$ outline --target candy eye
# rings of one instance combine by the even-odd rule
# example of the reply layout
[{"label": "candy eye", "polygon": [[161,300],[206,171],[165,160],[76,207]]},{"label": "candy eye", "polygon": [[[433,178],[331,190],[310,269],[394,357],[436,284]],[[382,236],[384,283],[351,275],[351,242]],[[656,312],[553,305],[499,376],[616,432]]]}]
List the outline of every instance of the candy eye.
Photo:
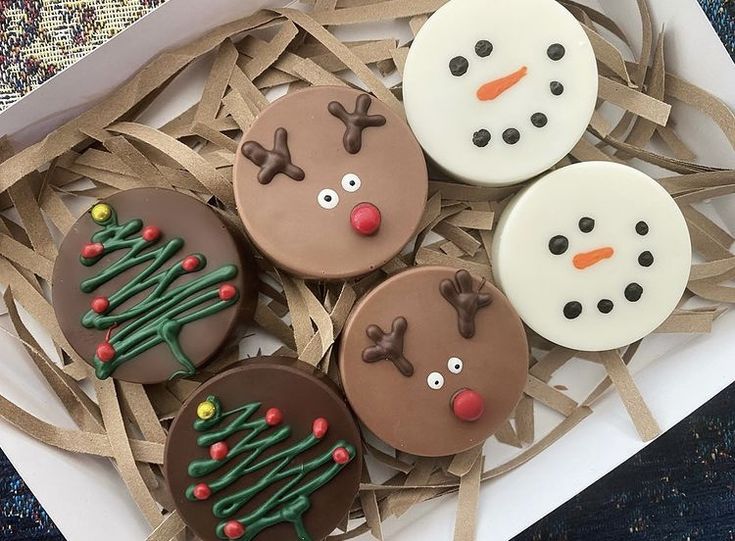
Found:
[{"label": "candy eye", "polygon": [[463,367],[463,362],[460,358],[456,357],[452,357],[447,361],[447,366],[449,371],[454,374],[458,374],[462,371]]},{"label": "candy eye", "polygon": [[333,209],[338,205],[339,201],[339,196],[334,190],[330,189],[324,189],[319,192],[317,199],[319,204],[322,208],[329,209]]},{"label": "candy eye", "polygon": [[569,244],[568,240],[565,236],[561,235],[556,235],[550,239],[548,247],[551,253],[555,255],[560,255],[566,252],[568,248]]},{"label": "candy eye", "polygon": [[348,192],[354,192],[358,190],[361,186],[361,180],[356,174],[352,173],[348,173],[343,176],[341,183],[344,190]]},{"label": "candy eye", "polygon": [[444,378],[442,374],[438,372],[431,372],[427,378],[427,383],[430,388],[434,390],[437,390],[442,388],[444,384]]},{"label": "candy eye", "polygon": [[449,67],[451,74],[458,77],[463,75],[468,71],[469,64],[466,58],[462,56],[456,56],[449,61]]}]

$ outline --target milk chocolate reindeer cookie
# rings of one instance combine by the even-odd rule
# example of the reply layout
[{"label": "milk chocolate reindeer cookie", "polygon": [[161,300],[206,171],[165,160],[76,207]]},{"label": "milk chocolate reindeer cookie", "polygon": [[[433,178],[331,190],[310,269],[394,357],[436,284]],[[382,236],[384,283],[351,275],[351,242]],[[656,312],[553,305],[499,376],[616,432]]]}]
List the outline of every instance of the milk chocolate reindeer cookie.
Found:
[{"label": "milk chocolate reindeer cookie", "polygon": [[313,87],[285,95],[265,109],[244,136],[237,152],[234,170],[234,189],[239,213],[250,237],[261,252],[278,266],[300,277],[331,280],[362,275],[383,265],[399,252],[415,233],[424,208],[428,187],[426,166],[421,149],[404,121],[375,97],[354,89],[339,87]]},{"label": "milk chocolate reindeer cookie", "polygon": [[522,323],[506,298],[490,283],[465,271],[446,267],[425,266],[413,268],[388,279],[364,297],[353,311],[345,327],[339,358],[345,392],[354,410],[366,426],[385,442],[400,450],[422,456],[444,456],[464,451],[481,443],[495,432],[511,413],[520,397],[527,378],[528,347]]}]

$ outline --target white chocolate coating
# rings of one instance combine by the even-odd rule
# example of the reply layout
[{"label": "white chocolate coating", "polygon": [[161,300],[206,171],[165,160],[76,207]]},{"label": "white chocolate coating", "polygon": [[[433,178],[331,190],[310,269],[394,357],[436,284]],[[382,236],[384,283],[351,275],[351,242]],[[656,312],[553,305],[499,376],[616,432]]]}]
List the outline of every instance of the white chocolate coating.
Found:
[{"label": "white chocolate coating", "polygon": [[[573,16],[554,0],[451,0],[429,18],[416,37],[410,49],[403,74],[403,95],[408,121],[424,150],[436,163],[452,175],[470,183],[482,185],[505,185],[527,180],[551,167],[567,154],[581,138],[594,110],[597,94],[597,67],[591,45],[585,33]],[[463,75],[452,75],[450,61],[461,56],[467,63]],[[479,130],[487,130],[491,137],[485,146],[477,146],[473,140]],[[564,46],[563,56],[555,61],[548,55],[549,47],[555,44]],[[505,130],[517,130],[518,140],[512,145],[504,140]],[[539,113],[546,117],[545,125],[537,128],[531,118]],[[493,81],[497,84],[485,86],[484,99],[478,98],[478,89]],[[495,97],[504,77],[509,86]],[[559,93],[559,82],[564,89],[556,96],[551,89],[552,82]]]},{"label": "white chocolate coating", "polygon": [[514,198],[505,210],[496,229],[492,251],[495,279],[526,324],[546,339],[568,348],[587,351],[601,351],[625,346],[647,335],[659,326],[675,308],[686,286],[691,266],[691,243],[685,220],[673,199],[657,182],[634,168],[610,162],[584,162],[556,170],[526,188]]}]

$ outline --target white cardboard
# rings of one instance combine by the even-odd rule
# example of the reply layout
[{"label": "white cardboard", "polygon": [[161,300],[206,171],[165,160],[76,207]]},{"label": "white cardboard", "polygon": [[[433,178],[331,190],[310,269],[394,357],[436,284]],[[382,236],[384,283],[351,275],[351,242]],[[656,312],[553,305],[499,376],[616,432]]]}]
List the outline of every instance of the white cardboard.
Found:
[{"label": "white cardboard", "polygon": [[[0,114],[0,133],[7,133],[18,147],[28,145],[104,96],[162,50],[187,41],[224,22],[243,16],[264,5],[283,5],[287,1],[269,0],[171,0]],[[568,435],[528,463],[506,475],[482,486],[477,539],[502,540],[511,538],[643,448],[619,398],[610,391],[595,407],[595,412]],[[73,455],[40,444],[6,424],[0,422],[0,445],[69,541],[106,540],[144,540],[149,531],[109,460]],[[735,380],[735,367],[728,353],[735,348],[735,315],[729,314],[717,321],[713,334],[700,337],[658,336],[646,341],[633,363],[637,384],[663,429],[668,429]],[[666,25],[666,68],[688,80],[694,80],[735,108],[735,68],[695,0],[649,0],[656,28]],[[4,363],[0,370],[0,393],[44,420],[71,428],[73,424],[17,343],[7,336],[0,335]],[[450,496],[414,508],[399,520],[388,520],[384,527],[388,539],[403,541],[452,539],[456,496]],[[735,167],[732,149],[718,129],[704,123],[701,115],[687,107],[676,106],[673,113],[679,134],[696,150],[702,162]],[[576,360],[559,371],[551,382],[567,385],[573,398],[580,399],[584,393],[578,390],[595,384],[601,376],[600,367]],[[640,30],[634,0],[605,3],[605,9],[624,29],[638,48]],[[201,67],[191,75],[191,85],[177,96],[167,96],[172,110],[185,108],[197,95],[193,90],[207,71]],[[730,198],[714,203],[721,222],[735,231],[735,202]],[[505,461],[515,452],[494,442],[487,445],[488,464]],[[560,419],[540,406],[535,423],[543,433]],[[377,37],[372,29],[363,26],[339,29],[339,37]],[[249,350],[263,344],[266,351],[272,350],[272,344],[259,337],[247,344]],[[587,4],[600,9],[597,0],[587,0]]]}]

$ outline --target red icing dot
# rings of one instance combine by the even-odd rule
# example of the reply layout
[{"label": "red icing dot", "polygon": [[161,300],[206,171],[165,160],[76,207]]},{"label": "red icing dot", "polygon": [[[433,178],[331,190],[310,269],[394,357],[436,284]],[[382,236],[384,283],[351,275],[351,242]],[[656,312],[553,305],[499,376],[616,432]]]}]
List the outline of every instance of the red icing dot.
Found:
[{"label": "red icing dot", "polygon": [[332,456],[333,460],[338,464],[347,464],[350,460],[350,456],[347,450],[343,447],[339,447],[333,451]]},{"label": "red icing dot", "polygon": [[326,433],[329,427],[328,421],[323,418],[318,418],[313,421],[312,430],[313,434],[316,438],[321,439]]},{"label": "red icing dot", "polygon": [[474,391],[469,389],[464,389],[455,395],[452,401],[452,408],[456,417],[463,421],[470,422],[476,421],[484,414],[484,401],[481,395]]},{"label": "red icing dot", "polygon": [[233,285],[229,284],[222,284],[219,289],[219,299],[226,301],[234,298],[237,293],[237,289]]},{"label": "red icing dot", "polygon": [[229,520],[224,526],[223,531],[225,535],[228,539],[237,539],[243,536],[245,532],[245,527],[239,522],[235,520]]},{"label": "red icing dot", "polygon": [[81,252],[81,256],[86,259],[91,259],[95,258],[99,256],[103,253],[104,249],[103,244],[99,243],[89,243],[85,244]]},{"label": "red icing dot", "polygon": [[181,263],[183,269],[188,272],[192,272],[198,270],[200,263],[199,259],[195,256],[187,256]]},{"label": "red icing dot", "polygon": [[270,426],[277,426],[282,422],[283,418],[283,414],[281,410],[277,408],[271,408],[266,411],[265,417],[266,423]]},{"label": "red icing dot", "polygon": [[225,459],[229,451],[228,445],[224,442],[218,442],[211,445],[209,450],[210,456],[213,460],[221,461],[221,460]]},{"label": "red icing dot", "polygon": [[160,229],[155,226],[147,226],[143,228],[141,235],[143,239],[149,242],[155,241],[160,237],[161,233]]},{"label": "red icing dot", "polygon": [[91,304],[91,309],[96,313],[100,314],[105,312],[109,307],[109,300],[105,297],[99,296],[92,299]]},{"label": "red icing dot", "polygon": [[102,342],[97,346],[96,351],[96,355],[99,360],[104,363],[108,362],[114,359],[116,353],[113,346],[108,342]]},{"label": "red icing dot", "polygon": [[357,205],[352,209],[350,216],[350,222],[353,229],[359,234],[367,236],[374,234],[379,229],[381,222],[381,214],[378,208],[374,205],[370,203],[365,202]]},{"label": "red icing dot", "polygon": [[208,499],[211,495],[211,490],[208,485],[204,483],[200,483],[195,486],[193,490],[193,494],[196,499],[200,500],[204,500]]}]

